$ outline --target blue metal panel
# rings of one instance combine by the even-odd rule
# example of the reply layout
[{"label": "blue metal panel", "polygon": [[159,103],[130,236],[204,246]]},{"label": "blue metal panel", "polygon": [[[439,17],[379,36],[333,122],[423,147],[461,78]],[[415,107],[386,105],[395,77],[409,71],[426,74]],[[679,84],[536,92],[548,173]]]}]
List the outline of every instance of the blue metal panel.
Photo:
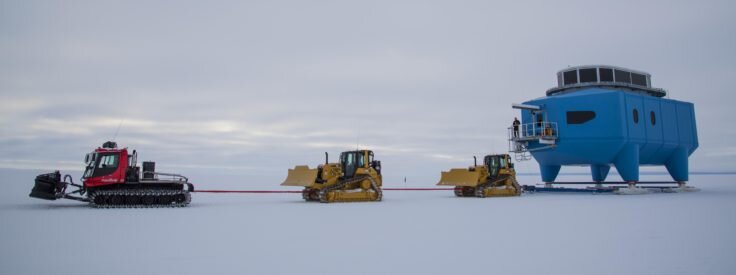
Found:
[{"label": "blue metal panel", "polygon": [[[607,138],[623,138],[621,130],[615,122],[620,120],[619,113],[619,104],[620,100],[617,93],[600,89],[588,89],[584,93],[567,95],[549,98],[553,100],[547,101],[545,105],[550,107],[544,109],[558,118],[558,125],[560,128],[560,137],[569,140],[582,140]],[[570,124],[566,121],[567,113],[574,111],[593,111],[595,114],[595,118],[582,124]]]},{"label": "blue metal panel", "polygon": [[688,152],[688,156],[692,154],[699,146],[699,144],[697,132],[697,123],[695,118],[694,105],[691,103],[684,103],[689,106],[691,117],[691,123],[692,130],[691,128],[691,133],[693,137],[693,142],[692,146]]},{"label": "blue metal panel", "polygon": [[[645,124],[643,103],[641,97],[635,94],[625,94],[626,106],[625,112],[627,113],[628,121],[627,125],[628,133],[628,137],[630,142],[639,143],[644,143],[646,138],[646,134],[645,130],[644,125]],[[634,114],[635,112],[637,116],[635,119]]]},{"label": "blue metal panel", "polygon": [[675,147],[679,142],[679,135],[677,122],[676,103],[672,101],[668,100],[662,100],[661,105],[661,119],[663,131],[663,144]]},{"label": "blue metal panel", "polygon": [[692,119],[691,108],[686,104],[678,102],[677,107],[677,116],[679,139],[680,144],[684,145],[687,147],[691,146],[694,142],[693,134],[694,130],[694,125]]},{"label": "blue metal panel", "polygon": [[643,123],[646,134],[646,142],[642,145],[640,155],[641,156],[640,163],[643,164],[662,164],[666,159],[668,154],[657,154],[662,147],[663,143],[662,122],[668,118],[661,117],[660,105],[661,99],[652,97],[644,98],[644,117],[645,123]]}]

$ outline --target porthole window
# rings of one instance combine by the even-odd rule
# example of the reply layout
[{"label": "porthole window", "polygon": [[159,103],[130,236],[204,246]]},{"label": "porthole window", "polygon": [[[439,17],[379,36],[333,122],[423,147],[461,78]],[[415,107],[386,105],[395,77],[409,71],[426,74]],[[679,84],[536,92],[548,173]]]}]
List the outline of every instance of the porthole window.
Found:
[{"label": "porthole window", "polygon": [[582,124],[587,122],[595,118],[596,114],[592,111],[570,111],[566,112],[567,124]]},{"label": "porthole window", "polygon": [[638,111],[637,109],[633,109],[633,120],[635,124],[638,124],[639,119],[638,116]]},{"label": "porthole window", "polygon": [[656,119],[655,114],[652,110],[650,113],[650,116],[651,124],[654,125],[656,124]]}]

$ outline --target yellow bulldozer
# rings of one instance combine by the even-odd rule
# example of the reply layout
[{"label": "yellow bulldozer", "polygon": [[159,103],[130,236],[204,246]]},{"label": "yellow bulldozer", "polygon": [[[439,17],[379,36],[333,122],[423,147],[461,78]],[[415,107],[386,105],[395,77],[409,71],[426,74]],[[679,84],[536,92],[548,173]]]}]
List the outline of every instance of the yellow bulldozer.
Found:
[{"label": "yellow bulldozer", "polygon": [[508,154],[500,154],[498,155],[489,155],[485,156],[483,165],[477,165],[477,160],[474,156],[474,165],[466,169],[460,168],[451,169],[450,171],[441,173],[441,179],[437,185],[442,186],[455,186],[454,191],[455,195],[459,197],[482,197],[519,196],[523,190],[516,180],[516,175],[513,164]]},{"label": "yellow bulldozer", "polygon": [[307,201],[319,201],[323,203],[336,202],[380,201],[382,197],[382,189],[381,162],[374,159],[374,153],[369,150],[344,151],[340,155],[339,163],[329,163],[329,155],[325,152],[325,163],[320,165],[316,168],[310,169],[307,165],[297,166],[293,169],[289,169],[287,177],[281,186],[303,186],[302,198]]}]

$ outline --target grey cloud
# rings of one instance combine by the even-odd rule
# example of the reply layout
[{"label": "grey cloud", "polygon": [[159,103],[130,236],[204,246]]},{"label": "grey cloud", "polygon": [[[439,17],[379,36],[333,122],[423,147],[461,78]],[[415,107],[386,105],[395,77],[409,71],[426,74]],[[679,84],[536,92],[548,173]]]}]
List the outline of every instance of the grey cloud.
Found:
[{"label": "grey cloud", "polygon": [[[315,165],[323,160],[322,151],[338,153],[358,143],[375,148],[386,169],[387,180],[397,182],[405,177],[432,184],[441,170],[469,165],[473,155],[506,151],[506,127],[517,114],[509,104],[543,96],[546,89],[555,85],[555,72],[569,65],[604,63],[652,72],[654,85],[668,89],[672,98],[696,103],[701,147],[691,159],[693,170],[732,170],[733,156],[728,153],[731,105],[736,43],[735,5],[730,1],[681,2],[663,1],[640,2],[534,1],[503,3],[488,1],[376,1],[371,2],[227,1],[213,3],[150,1],[136,3],[111,1],[5,2],[0,7],[0,167],[66,165],[113,136],[119,121],[125,121],[117,138],[119,144],[137,148],[143,155],[175,170],[238,174],[258,181],[279,182],[289,166],[306,163]],[[518,164],[521,172],[537,172],[535,162]]]}]

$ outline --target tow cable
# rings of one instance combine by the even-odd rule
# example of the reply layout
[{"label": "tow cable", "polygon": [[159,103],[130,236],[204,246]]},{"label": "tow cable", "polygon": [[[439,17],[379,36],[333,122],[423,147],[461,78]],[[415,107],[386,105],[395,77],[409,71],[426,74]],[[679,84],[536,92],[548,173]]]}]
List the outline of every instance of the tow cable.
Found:
[{"label": "tow cable", "polygon": [[[196,190],[192,192],[201,193],[242,193],[265,194],[292,193],[302,193],[301,189],[300,191],[275,190]],[[454,190],[453,188],[382,188],[383,191],[441,191]]]}]

